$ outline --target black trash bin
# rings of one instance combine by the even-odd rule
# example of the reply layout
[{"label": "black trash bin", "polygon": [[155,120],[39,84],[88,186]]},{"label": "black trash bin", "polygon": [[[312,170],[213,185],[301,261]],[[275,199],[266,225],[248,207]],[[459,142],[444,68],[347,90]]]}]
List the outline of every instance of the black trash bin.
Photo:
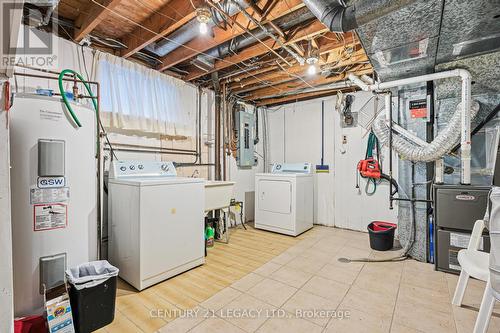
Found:
[{"label": "black trash bin", "polygon": [[69,285],[68,289],[72,311],[75,330],[78,333],[86,333],[94,331],[111,323],[114,319],[118,269],[104,260],[86,263],[67,270],[66,275]]},{"label": "black trash bin", "polygon": [[397,225],[392,223],[379,221],[373,221],[368,226],[369,237],[370,243],[370,247],[375,250],[381,251],[385,251],[389,250],[393,248],[394,239],[394,235]]}]

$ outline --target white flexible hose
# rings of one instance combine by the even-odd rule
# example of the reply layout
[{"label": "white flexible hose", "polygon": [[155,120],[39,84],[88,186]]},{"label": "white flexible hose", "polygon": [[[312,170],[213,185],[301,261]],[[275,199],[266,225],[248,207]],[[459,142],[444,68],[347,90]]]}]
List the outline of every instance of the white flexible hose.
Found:
[{"label": "white flexible hose", "polygon": [[[435,161],[439,159],[451,150],[459,141],[461,133],[461,103],[460,103],[446,128],[440,132],[436,138],[430,143],[419,144],[407,141],[405,138],[397,133],[393,133],[393,138],[392,148],[404,158],[412,161],[427,162]],[[388,141],[390,129],[386,122],[384,113],[381,113],[374,122],[372,128],[379,141],[385,145]],[[472,120],[480,108],[478,101],[472,102],[470,116]]]}]

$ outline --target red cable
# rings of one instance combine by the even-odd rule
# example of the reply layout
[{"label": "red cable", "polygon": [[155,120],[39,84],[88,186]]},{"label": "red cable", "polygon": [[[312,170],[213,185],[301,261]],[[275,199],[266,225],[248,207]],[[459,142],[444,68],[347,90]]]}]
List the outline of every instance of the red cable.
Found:
[{"label": "red cable", "polygon": [[5,87],[4,92],[5,102],[4,107],[5,111],[9,111],[10,107],[11,107],[10,98],[10,82],[8,81],[5,82]]}]

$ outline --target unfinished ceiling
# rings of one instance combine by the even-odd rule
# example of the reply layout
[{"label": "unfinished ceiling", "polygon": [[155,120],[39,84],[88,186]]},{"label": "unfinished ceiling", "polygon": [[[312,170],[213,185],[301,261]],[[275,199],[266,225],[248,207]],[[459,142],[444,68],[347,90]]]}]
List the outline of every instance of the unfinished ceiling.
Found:
[{"label": "unfinished ceiling", "polygon": [[[449,68],[451,64],[466,64],[471,72],[487,74],[481,77],[496,77],[498,56],[481,57],[486,54],[494,54],[500,50],[500,0],[481,0],[472,2],[461,0],[331,0],[62,0],[58,3],[56,20],[62,26],[61,35],[79,42],[87,38],[93,47],[104,49],[116,55],[140,62],[165,73],[203,87],[213,87],[214,81],[226,88],[229,95],[259,105],[274,105],[334,94],[339,90],[355,90],[345,79],[348,72],[371,75],[374,70],[379,79],[384,81],[434,72],[438,68]],[[207,34],[200,33],[200,20],[207,16]],[[493,84],[479,81],[476,90],[485,87],[498,91]],[[466,61],[472,57],[480,57],[478,61]],[[330,32],[354,29],[348,32]]]},{"label": "unfinished ceiling", "polygon": [[[332,94],[339,90],[355,90],[348,84],[339,82],[344,81],[349,71],[359,75],[372,74],[372,67],[355,32],[333,33],[313,15],[302,0],[65,0],[61,0],[58,4],[54,18],[62,28],[58,30],[61,36],[79,42],[87,39],[92,46],[149,66],[165,73],[204,87],[212,87],[215,78],[230,96],[260,105],[272,105]],[[209,16],[207,34],[200,33],[200,9]]]}]

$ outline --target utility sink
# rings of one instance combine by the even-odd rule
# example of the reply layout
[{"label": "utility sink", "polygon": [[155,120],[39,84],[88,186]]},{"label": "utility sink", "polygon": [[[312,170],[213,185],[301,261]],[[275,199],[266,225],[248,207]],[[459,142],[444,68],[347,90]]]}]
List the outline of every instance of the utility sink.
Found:
[{"label": "utility sink", "polygon": [[233,194],[234,186],[235,182],[227,181],[207,181],[205,184],[205,212],[223,208],[229,207]]}]

